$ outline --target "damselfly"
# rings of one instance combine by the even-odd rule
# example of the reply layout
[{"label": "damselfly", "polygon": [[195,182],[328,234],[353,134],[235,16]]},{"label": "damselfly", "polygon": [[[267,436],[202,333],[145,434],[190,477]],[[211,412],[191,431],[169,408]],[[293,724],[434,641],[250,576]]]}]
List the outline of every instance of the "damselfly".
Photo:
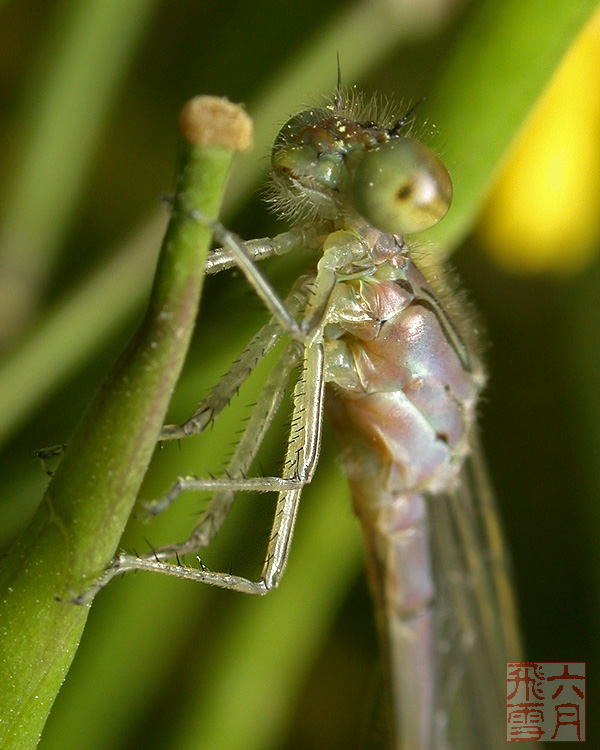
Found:
[{"label": "damselfly", "polygon": [[[218,225],[215,234],[224,247],[208,257],[207,274],[238,265],[272,314],[216,388],[184,425],[164,427],[162,439],[177,439],[201,432],[217,416],[263,357],[285,336],[289,342],[268,377],[224,478],[181,477],[165,497],[149,505],[149,512],[161,512],[187,490],[214,490],[214,495],[189,540],[141,556],[119,555],[93,591],[118,573],[133,569],[152,570],[244,592],[263,594],[278,585],[285,568],[302,488],[311,481],[319,456],[323,415],[326,408],[344,450],[344,462],[366,543],[369,576],[389,681],[396,748],[418,750],[504,747],[505,661],[518,658],[519,644],[501,534],[477,440],[476,405],[486,378],[477,352],[475,324],[461,313],[441,270],[432,261],[419,262],[404,237],[426,230],[443,218],[452,202],[452,183],[443,162],[428,147],[411,137],[411,114],[395,119],[338,92],[331,104],[302,111],[282,128],[272,148],[273,201],[277,210],[292,219],[294,228],[274,238],[245,243]],[[278,493],[274,523],[261,578],[257,581],[182,564],[183,557],[208,545],[221,527],[237,493],[243,491]],[[294,388],[292,424],[282,476],[248,477],[259,447],[281,403],[290,377],[300,365],[301,375]],[[319,251],[319,262],[297,281],[282,301],[255,264],[266,257],[309,249]]]}]

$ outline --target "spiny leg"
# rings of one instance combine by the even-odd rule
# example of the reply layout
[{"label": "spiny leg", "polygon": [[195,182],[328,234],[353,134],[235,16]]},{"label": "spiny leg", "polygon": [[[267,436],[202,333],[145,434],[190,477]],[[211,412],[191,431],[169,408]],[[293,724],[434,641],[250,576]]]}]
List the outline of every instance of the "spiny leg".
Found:
[{"label": "spiny leg", "polygon": [[[214,503],[221,508],[225,503],[221,495],[228,496],[240,491],[278,491],[277,483],[282,481],[281,477],[248,478],[246,475],[255,457],[267,431],[281,403],[291,373],[300,361],[302,352],[300,345],[294,342],[288,347],[272,370],[261,391],[260,395],[240,440],[226,470],[226,476],[221,478],[199,479],[195,477],[181,477],[163,498],[146,504],[146,510],[151,514],[160,513],[176,500],[183,491],[190,490],[219,490],[209,505],[204,517],[209,516]],[[203,517],[197,529],[203,525]],[[211,539],[199,545],[204,546]],[[272,485],[269,480],[276,480]]]},{"label": "spiny leg", "polygon": [[[320,451],[323,416],[324,392],[324,359],[322,343],[318,342],[308,347],[306,351],[303,376],[296,385],[294,410],[283,475],[303,477],[305,484],[311,481],[318,462]],[[293,490],[279,493],[274,522],[266,559],[261,576],[266,591],[277,586],[285,569],[296,519],[301,490]]]},{"label": "spiny leg", "polygon": [[[165,558],[177,558],[208,545],[222,525],[230,509],[235,497],[235,492],[228,488],[224,488],[214,494],[200,521],[197,525],[189,539],[181,544],[161,548],[141,557],[136,557],[125,554],[118,555],[96,584],[81,594],[75,601],[82,603],[88,601],[116,575],[134,569],[156,569],[156,565],[166,565],[164,573],[173,574],[174,565],[162,563]],[[301,359],[301,347],[296,343],[292,343],[274,367],[262,390],[256,405],[228,467],[228,473],[235,474],[248,471],[257,453],[265,434],[273,419],[281,403],[290,374]],[[161,512],[164,499],[149,505],[150,512]],[[195,571],[194,575],[188,577],[197,577],[203,571]],[[172,502],[175,498],[169,497],[167,501]]]},{"label": "spiny leg", "polygon": [[267,308],[282,327],[292,338],[301,342],[306,341],[306,336],[298,323],[278,294],[258,268],[242,239],[227,229],[217,221],[208,221],[200,214],[193,212],[191,216],[201,223],[206,223],[212,230],[215,237],[224,245],[224,249],[230,253],[236,264],[244,274],[250,284]]},{"label": "spiny leg", "polygon": [[[196,411],[181,425],[165,425],[160,436],[161,440],[181,439],[193,435],[200,434],[206,427],[229,403],[240,387],[256,367],[280,340],[284,333],[278,323],[272,319],[256,334],[226,374],[219,382],[207,398],[201,403]],[[296,315],[304,309],[307,303],[309,283],[312,277],[302,276],[295,284],[285,299],[285,304],[292,315]]]},{"label": "spiny leg", "polygon": [[181,478],[168,495],[148,507],[151,512],[161,512],[185,490],[197,490],[222,487],[213,497],[200,522],[188,540],[184,543],[161,548],[150,553],[145,557],[165,559],[194,552],[210,543],[222,525],[238,491],[279,492],[280,497],[288,492],[300,491],[312,478],[319,454],[324,391],[324,366],[322,344],[316,343],[307,348],[304,360],[303,373],[294,390],[294,409],[282,477],[269,477],[249,478],[245,476],[279,407],[289,375],[300,359],[299,344],[292,343],[273,370],[268,379],[227,470],[227,477],[211,480],[193,478]]},{"label": "spiny leg", "polygon": [[[222,521],[214,520],[207,530],[203,519],[188,542],[159,549],[141,558],[124,554],[117,556],[95,585],[76,598],[76,602],[83,603],[88,601],[116,575],[131,570],[145,570],[159,572],[181,578],[195,580],[213,585],[246,593],[265,593],[277,584],[284,570],[294,526],[301,489],[295,489],[279,493],[272,535],[269,542],[267,555],[260,581],[250,581],[242,577],[207,570],[204,566],[193,568],[180,563],[179,556],[198,549],[212,539]],[[323,347],[318,342],[307,349],[305,360],[304,375],[295,388],[293,419],[283,475],[284,479],[299,477],[306,483],[311,480],[318,458],[320,445],[324,389],[323,364]],[[176,564],[163,561],[166,556],[178,559]],[[254,453],[248,445],[251,454],[246,462],[248,467],[254,457]],[[234,493],[230,491],[223,491],[223,495],[230,495],[232,501]],[[208,532],[207,536],[201,538],[197,531]]]},{"label": "spiny leg", "polygon": [[331,240],[338,234],[347,234],[345,233],[334,233],[327,239],[330,243],[325,249],[317,267],[317,273],[313,283],[310,288],[310,297],[303,316],[301,327],[307,337],[312,337],[322,327],[330,298],[337,281],[337,272],[344,262],[344,258],[347,254],[347,247],[342,243],[337,243]]},{"label": "spiny leg", "polygon": [[[294,525],[302,485],[312,477],[319,453],[324,389],[323,346],[313,333],[312,343],[306,345],[305,368],[305,384],[309,384],[304,393],[295,390],[294,418],[283,477],[268,478],[264,486],[268,489],[287,487],[279,493],[277,511],[262,580],[255,583],[227,575],[189,568],[180,564],[179,555],[194,551],[210,541],[222,523],[233,500],[235,491],[230,484],[213,498],[205,516],[186,543],[158,549],[140,559],[124,554],[117,557],[94,587],[81,595],[77,601],[88,601],[114,576],[129,569],[151,569],[182,577],[188,577],[243,591],[264,592],[278,581],[287,560],[287,552]],[[265,302],[279,324],[294,338],[303,342],[308,338],[294,317],[260,273],[245,249],[242,241],[218,224],[212,227],[225,243],[254,288]],[[254,451],[249,451],[247,466],[241,469],[242,480],[259,447],[256,440]],[[165,557],[177,557],[178,565],[163,562]],[[182,491],[177,488],[170,502]],[[243,482],[244,489],[248,487],[247,482]],[[303,430],[306,438],[301,440]],[[254,483],[254,489],[261,485]],[[270,421],[263,418],[262,423]],[[208,528],[208,534],[203,533]]]},{"label": "spiny leg", "polygon": [[[222,487],[222,491],[216,493],[196,529],[186,542],[156,550],[145,556],[150,559],[164,559],[196,551],[210,542],[222,525],[237,491],[254,491],[261,492],[280,491],[273,533],[278,533],[279,520],[289,515],[286,509],[296,493],[311,480],[319,456],[324,390],[324,365],[322,344],[317,342],[306,348],[302,375],[294,390],[294,409],[282,477],[247,478],[245,474],[253,461],[259,446],[280,404],[284,389],[291,372],[298,362],[300,354],[298,344],[292,343],[270,376],[227,470],[227,477],[218,479],[180,478],[168,495],[149,507],[152,512],[160,512],[187,490],[198,490]],[[294,518],[290,518],[291,532]]]}]

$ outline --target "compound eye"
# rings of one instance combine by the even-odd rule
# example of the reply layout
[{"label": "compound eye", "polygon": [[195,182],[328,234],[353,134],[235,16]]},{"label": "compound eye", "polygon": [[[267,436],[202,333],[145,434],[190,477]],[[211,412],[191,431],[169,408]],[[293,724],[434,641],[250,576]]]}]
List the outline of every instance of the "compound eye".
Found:
[{"label": "compound eye", "polygon": [[398,235],[418,233],[434,226],[446,215],[452,200],[452,184],[448,171],[437,155],[426,146],[409,138],[394,138],[367,151],[355,168],[352,177],[352,202],[357,211],[371,224],[382,231]]},{"label": "compound eye", "polygon": [[324,118],[324,112],[320,109],[309,109],[301,112],[295,115],[286,122],[280,130],[275,140],[273,148],[275,152],[279,148],[291,144],[298,144],[302,142],[301,133],[311,126],[318,124]]}]

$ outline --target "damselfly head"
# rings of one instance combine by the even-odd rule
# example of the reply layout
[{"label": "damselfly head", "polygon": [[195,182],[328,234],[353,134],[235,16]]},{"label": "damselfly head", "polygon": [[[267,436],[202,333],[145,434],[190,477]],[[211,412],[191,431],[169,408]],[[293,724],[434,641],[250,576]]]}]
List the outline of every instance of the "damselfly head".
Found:
[{"label": "damselfly head", "polygon": [[359,121],[348,116],[351,112],[332,106],[306,110],[290,119],[282,128],[273,146],[272,163],[276,203],[282,214],[311,215],[333,220],[342,213],[355,212],[379,230],[397,235],[412,234],[433,227],[447,212],[452,199],[452,184],[447,170],[440,158],[429,148],[418,141],[400,134],[405,120],[395,121],[390,128],[373,121]]}]

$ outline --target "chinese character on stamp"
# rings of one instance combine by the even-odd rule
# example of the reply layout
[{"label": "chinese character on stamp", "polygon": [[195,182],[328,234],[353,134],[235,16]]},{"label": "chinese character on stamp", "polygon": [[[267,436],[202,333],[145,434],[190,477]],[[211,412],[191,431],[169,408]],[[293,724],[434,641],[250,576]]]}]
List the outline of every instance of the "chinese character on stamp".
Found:
[{"label": "chinese character on stamp", "polygon": [[506,717],[508,742],[585,742],[585,663],[545,662],[508,662],[507,666]]}]

